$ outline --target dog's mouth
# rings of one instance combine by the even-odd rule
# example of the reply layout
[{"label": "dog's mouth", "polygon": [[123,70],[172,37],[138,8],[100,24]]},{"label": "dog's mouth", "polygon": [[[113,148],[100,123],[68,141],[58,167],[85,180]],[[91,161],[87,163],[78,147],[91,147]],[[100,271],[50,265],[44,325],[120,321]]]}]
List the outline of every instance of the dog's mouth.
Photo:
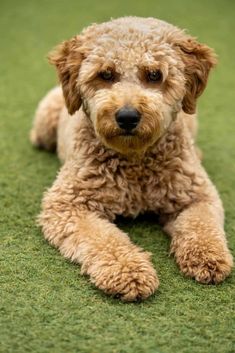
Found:
[{"label": "dog's mouth", "polygon": [[123,137],[130,136],[136,136],[137,135],[136,132],[132,131],[123,131],[119,132],[117,136],[125,136]]},{"label": "dog's mouth", "polygon": [[139,137],[139,133],[138,133],[137,129],[136,129],[132,131],[125,130],[119,129],[114,129],[114,130],[106,132],[106,134],[104,135],[106,139],[111,140],[115,138],[128,137],[132,137],[136,138]]},{"label": "dog's mouth", "polygon": [[112,148],[115,150],[124,154],[129,154],[134,152],[138,152],[145,151],[147,147],[153,143],[152,136],[149,136],[141,135],[138,130],[134,131],[116,131],[116,133],[111,134],[111,136],[106,135],[103,139],[103,141],[107,146]]},{"label": "dog's mouth", "polygon": [[147,129],[139,126],[131,130],[119,128],[111,124],[105,123],[107,124],[98,124],[96,127],[96,131],[97,135],[106,146],[124,154],[129,154],[133,152],[144,151],[148,147],[154,143],[156,139],[153,133],[153,129]]}]

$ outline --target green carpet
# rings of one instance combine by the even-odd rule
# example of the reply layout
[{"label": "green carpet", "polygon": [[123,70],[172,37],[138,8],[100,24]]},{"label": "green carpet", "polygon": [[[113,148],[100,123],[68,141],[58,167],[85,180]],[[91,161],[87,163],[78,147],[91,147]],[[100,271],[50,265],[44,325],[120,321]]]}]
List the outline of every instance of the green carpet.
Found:
[{"label": "green carpet", "polygon": [[218,286],[201,285],[182,276],[172,258],[168,256],[169,240],[152,220],[144,219],[129,222],[121,221],[119,226],[129,232],[134,242],[153,253],[153,262],[158,272],[161,284],[157,293],[144,303],[125,304],[107,297],[96,289],[80,273],[79,268],[62,258],[57,251],[48,245],[35,225],[35,218],[39,211],[43,192],[54,180],[59,164],[55,155],[33,149],[28,140],[28,133],[35,108],[39,100],[56,82],[55,71],[46,63],[46,54],[54,45],[78,32],[88,24],[123,15],[155,16],[185,28],[215,49],[219,56],[219,65],[213,73],[206,92],[200,100],[200,127],[199,144],[204,152],[204,165],[220,191],[226,211],[226,228],[230,249],[234,250],[235,242],[235,81],[235,45],[234,41],[235,25],[235,2],[231,0],[141,0],[106,0],[100,1],[82,0],[1,0],[0,7],[0,183],[1,209],[0,225],[1,243],[1,308],[0,353],[40,353],[45,352],[66,353],[235,353],[234,332],[234,275]]}]

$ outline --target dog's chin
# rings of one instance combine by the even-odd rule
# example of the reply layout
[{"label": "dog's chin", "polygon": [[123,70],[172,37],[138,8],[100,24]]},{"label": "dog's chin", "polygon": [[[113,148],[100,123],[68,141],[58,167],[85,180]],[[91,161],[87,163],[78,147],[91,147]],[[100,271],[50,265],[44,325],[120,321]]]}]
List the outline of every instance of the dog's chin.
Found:
[{"label": "dog's chin", "polygon": [[107,147],[112,149],[122,154],[127,155],[131,155],[135,154],[139,155],[143,155],[148,148],[152,145],[153,145],[157,138],[152,136],[142,136],[133,132],[122,132],[113,136],[102,136],[101,139],[102,141]]}]

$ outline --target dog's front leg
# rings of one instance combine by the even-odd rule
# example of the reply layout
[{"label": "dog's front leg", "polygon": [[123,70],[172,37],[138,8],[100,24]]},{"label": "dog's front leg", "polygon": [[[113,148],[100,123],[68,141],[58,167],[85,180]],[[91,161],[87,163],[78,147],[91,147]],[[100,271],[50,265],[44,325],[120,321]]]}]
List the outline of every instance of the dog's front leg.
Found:
[{"label": "dog's front leg", "polygon": [[232,257],[228,249],[226,241],[225,234],[223,229],[222,210],[210,203],[200,202],[192,205],[185,209],[173,220],[166,224],[165,229],[172,237],[171,252],[174,253],[177,263],[184,274],[193,278],[197,281],[203,283],[218,283],[224,280],[230,273],[232,266]]},{"label": "dog's front leg", "polygon": [[127,235],[106,219],[100,213],[88,210],[84,204],[79,204],[75,199],[71,186],[61,185],[61,180],[58,181],[52,187],[45,196],[43,202],[43,208],[39,220],[45,236],[53,245],[57,247],[64,256],[81,265],[81,269],[82,273],[89,275],[92,282],[106,293],[112,295],[120,297],[123,301],[130,301],[146,298],[152,294],[158,286],[158,279],[150,261],[150,255],[132,243]]}]

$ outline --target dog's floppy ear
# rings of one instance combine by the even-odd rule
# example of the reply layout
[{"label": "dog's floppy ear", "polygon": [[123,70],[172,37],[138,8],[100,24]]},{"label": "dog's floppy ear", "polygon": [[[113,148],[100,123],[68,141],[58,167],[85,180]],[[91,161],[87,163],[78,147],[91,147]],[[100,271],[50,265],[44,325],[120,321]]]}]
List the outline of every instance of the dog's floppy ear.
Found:
[{"label": "dog's floppy ear", "polygon": [[182,107],[184,111],[189,114],[195,113],[196,109],[196,101],[198,97],[202,94],[205,88],[207,83],[208,77],[210,70],[217,64],[216,56],[213,50],[207,46],[203,44],[198,43],[194,38],[190,37],[185,37],[177,43],[177,48],[180,54],[185,65],[186,93],[182,103]]},{"label": "dog's floppy ear", "polygon": [[81,63],[83,59],[83,54],[78,50],[81,45],[81,41],[79,36],[75,36],[70,40],[63,42],[59,45],[48,55],[48,59],[50,63],[55,65],[57,69],[58,74],[62,87],[66,105],[68,110],[69,114],[73,114],[80,108],[81,104],[81,99],[77,85],[77,80]]}]

